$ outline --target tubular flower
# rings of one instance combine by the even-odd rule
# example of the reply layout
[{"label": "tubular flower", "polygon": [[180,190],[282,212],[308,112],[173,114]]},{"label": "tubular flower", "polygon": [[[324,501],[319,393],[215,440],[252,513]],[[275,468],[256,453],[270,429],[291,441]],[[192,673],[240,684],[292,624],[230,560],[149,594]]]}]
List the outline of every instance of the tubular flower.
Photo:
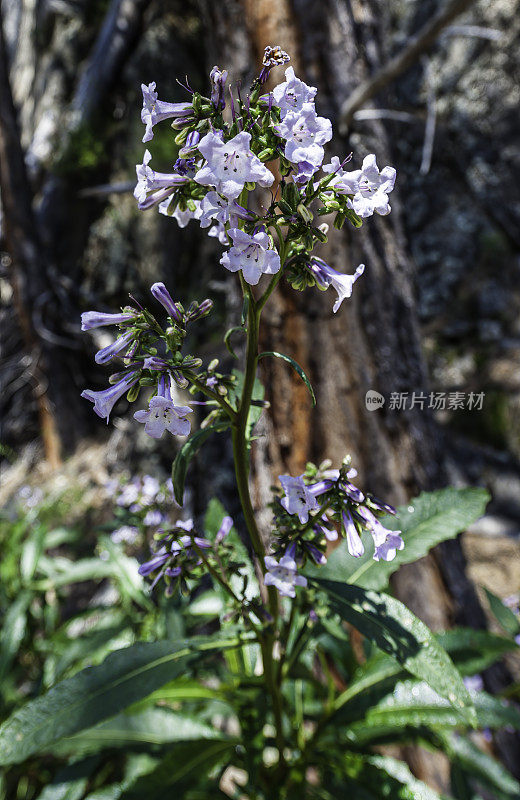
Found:
[{"label": "tubular flower", "polygon": [[186,117],[193,112],[193,107],[191,103],[171,103],[158,100],[158,96],[156,90],[156,83],[153,82],[147,85],[143,84],[141,86],[143,97],[143,105],[141,113],[141,121],[146,125],[146,130],[142,140],[144,144],[153,138],[153,128],[155,124],[166,119]]},{"label": "tubular flower", "polygon": [[206,163],[196,174],[194,179],[198,184],[214,186],[222,194],[229,199],[234,199],[238,197],[246,182],[254,182],[265,187],[270,186],[274,180],[274,176],[250,150],[251,134],[244,130],[225,143],[215,132],[211,131],[201,139],[197,149],[206,158]]},{"label": "tubular flower", "polygon": [[266,232],[260,232],[250,235],[239,229],[230,229],[229,234],[233,242],[233,247],[221,257],[220,263],[231,272],[242,271],[245,280],[251,285],[257,285],[262,274],[276,274],[280,269],[280,258],[278,252],[270,247],[270,239]]}]

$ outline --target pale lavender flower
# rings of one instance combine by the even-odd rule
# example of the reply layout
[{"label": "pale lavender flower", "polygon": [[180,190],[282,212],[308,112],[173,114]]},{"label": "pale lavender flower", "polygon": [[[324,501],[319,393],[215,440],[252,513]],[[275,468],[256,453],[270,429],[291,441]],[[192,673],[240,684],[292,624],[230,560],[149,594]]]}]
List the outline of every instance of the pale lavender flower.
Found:
[{"label": "pale lavender flower", "polygon": [[151,437],[155,439],[160,439],[166,430],[175,435],[185,436],[189,434],[191,427],[190,421],[185,418],[187,414],[192,413],[192,409],[187,406],[175,406],[171,399],[156,394],[150,401],[148,411],[141,410],[134,413],[134,418],[139,422],[145,424],[145,432]]},{"label": "pale lavender flower", "polygon": [[346,171],[342,168],[340,160],[337,156],[334,156],[329,164],[323,165],[322,169],[324,173],[335,176],[327,183],[327,188],[334,188],[337,194],[355,195],[359,190],[359,181],[362,174],[361,170],[350,171]]},{"label": "pale lavender flower", "polygon": [[292,545],[278,563],[274,557],[270,556],[265,556],[265,565],[268,570],[264,578],[264,584],[267,586],[274,586],[278,591],[280,595],[293,598],[295,597],[295,587],[299,586],[303,587],[307,586],[307,579],[303,576],[297,575],[297,565],[294,557],[295,553],[295,546]]},{"label": "pale lavender flower", "polygon": [[364,506],[360,506],[355,510],[365,526],[371,532],[374,542],[375,548],[373,558],[377,561],[381,559],[385,561],[391,561],[395,558],[397,551],[404,549],[404,542],[400,535],[402,531],[395,531],[385,528],[382,524],[372,513],[369,509]]},{"label": "pale lavender flower", "polygon": [[96,328],[105,326],[122,324],[134,320],[138,313],[137,311],[118,313],[106,313],[94,311],[90,311],[81,313],[81,330],[85,331]]},{"label": "pale lavender flower", "polygon": [[174,194],[172,194],[159,204],[158,209],[160,213],[176,220],[180,228],[184,228],[192,220],[200,220],[202,213],[200,201],[195,201],[195,210],[191,210],[188,206],[183,212],[178,205],[172,213],[169,213],[169,207]]},{"label": "pale lavender flower", "polygon": [[121,336],[117,338],[114,342],[104,348],[100,349],[95,355],[95,360],[97,364],[104,364],[110,361],[115,356],[123,350],[126,349],[136,334],[133,330],[129,330]]},{"label": "pale lavender flower", "polygon": [[351,555],[357,558],[364,554],[364,546],[351,515],[348,510],[342,512],[342,524],[347,542],[348,550]]},{"label": "pale lavender flower", "polygon": [[340,307],[343,300],[351,297],[354,282],[363,274],[365,268],[365,264],[360,264],[353,275],[347,275],[336,271],[320,258],[313,256],[309,262],[308,267],[319,285],[323,288],[331,286],[336,290],[338,297],[333,307],[333,312],[336,313]]},{"label": "pale lavender flower", "polygon": [[146,126],[146,130],[142,140],[144,144],[153,138],[153,129],[154,125],[161,121],[172,118],[185,117],[194,111],[191,103],[171,103],[158,100],[158,96],[156,90],[156,83],[152,82],[147,86],[144,84],[141,85],[143,96],[143,107],[141,113],[141,120]]},{"label": "pale lavender flower", "polygon": [[161,524],[164,520],[164,516],[159,510],[155,509],[149,509],[143,519],[143,524],[147,526],[151,526],[156,527]]},{"label": "pale lavender flower", "polygon": [[115,384],[104,390],[99,391],[85,390],[81,393],[82,397],[94,403],[94,412],[102,418],[106,418],[108,423],[109,417],[114,405],[138,380],[138,371],[134,370],[127,375]]},{"label": "pale lavender flower", "polygon": [[278,251],[270,247],[271,242],[267,233],[260,231],[255,234],[250,235],[239,229],[232,229],[228,232],[233,241],[233,247],[221,257],[220,263],[231,272],[241,270],[245,280],[251,285],[257,285],[262,274],[274,274],[278,272],[281,266]]},{"label": "pale lavender flower", "polygon": [[217,191],[209,191],[201,201],[201,212],[200,223],[203,228],[207,227],[214,222],[218,222],[224,224],[230,220],[230,216],[236,204],[234,202],[222,197]]},{"label": "pale lavender flower", "polygon": [[138,529],[133,526],[125,525],[113,531],[110,535],[111,540],[115,543],[122,543],[133,544],[137,540],[139,533]]},{"label": "pale lavender flower", "polygon": [[163,305],[169,316],[177,323],[182,323],[182,317],[165,285],[161,282],[157,282],[152,285],[150,290],[154,298]]},{"label": "pale lavender flower", "polygon": [[207,163],[195,174],[195,181],[203,185],[214,186],[218,191],[229,199],[233,199],[239,196],[246,182],[254,182],[265,187],[270,186],[274,180],[274,176],[250,150],[251,133],[243,131],[239,133],[229,141],[224,142],[215,132],[211,131],[201,139],[198,148],[199,152],[205,157]]},{"label": "pale lavender flower", "polygon": [[150,152],[146,150],[144,155],[142,164],[136,165],[137,184],[134,190],[134,196],[138,201],[138,207],[142,210],[150,207],[164,200],[172,193],[174,189],[188,182],[188,177],[175,173],[163,173],[153,170],[149,165],[151,158]]},{"label": "pale lavender flower", "polygon": [[224,224],[218,222],[211,226],[208,231],[208,236],[214,238],[218,238],[219,242],[223,245],[229,245],[229,240],[226,229]]},{"label": "pale lavender flower", "polygon": [[484,688],[484,683],[481,674],[475,674],[477,675],[467,676],[463,678],[463,682],[466,687],[470,692],[475,693],[481,692]]},{"label": "pale lavender flower", "polygon": [[297,514],[302,524],[308,522],[309,516],[309,511],[317,510],[319,506],[316,499],[304,482],[303,475],[298,477],[293,477],[289,475],[282,475],[278,477],[286,495],[281,501],[281,504],[289,514]]},{"label": "pale lavender flower", "polygon": [[317,116],[313,103],[304,103],[300,112],[288,112],[280,124],[273,126],[276,133],[286,140],[285,151],[285,157],[291,162],[297,164],[306,162],[317,167],[322,163],[324,156],[324,150],[323,145],[332,138],[332,126],[330,120]]},{"label": "pale lavender flower", "polygon": [[316,87],[311,87],[295,76],[293,67],[288,67],[285,72],[286,81],[276,86],[272,91],[274,103],[280,110],[282,120],[288,112],[298,112],[302,110],[304,104],[313,101],[317,91]]},{"label": "pale lavender flower", "polygon": [[372,216],[375,211],[381,215],[388,215],[391,210],[388,200],[388,194],[393,190],[397,171],[392,167],[386,166],[380,172],[377,166],[375,154],[365,156],[363,161],[358,183],[358,189],[352,199],[352,206],[357,215],[363,218]]},{"label": "pale lavender flower", "polygon": [[224,95],[226,82],[228,75],[227,70],[220,70],[219,66],[214,66],[210,73],[210,78],[212,90],[211,93],[211,101],[215,109],[220,110],[224,109],[225,105]]}]

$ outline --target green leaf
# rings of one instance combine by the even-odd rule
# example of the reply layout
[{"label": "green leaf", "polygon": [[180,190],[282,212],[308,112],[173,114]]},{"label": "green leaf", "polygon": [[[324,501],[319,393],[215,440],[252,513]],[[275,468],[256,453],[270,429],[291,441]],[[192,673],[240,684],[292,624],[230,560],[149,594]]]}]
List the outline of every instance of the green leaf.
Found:
[{"label": "green leaf", "polygon": [[[248,443],[250,443],[254,428],[259,420],[263,410],[263,402],[265,394],[265,389],[259,378],[255,376],[252,393],[252,403],[249,410],[246,432]],[[234,384],[230,387],[228,398],[231,405],[235,410],[238,410],[242,394],[244,381],[244,373],[237,369],[233,369],[232,373],[235,378]]]},{"label": "green leaf", "polygon": [[284,354],[274,351],[265,351],[260,354],[258,358],[260,359],[264,357],[270,356],[282,359],[283,360],[290,364],[300,377],[306,386],[311,396],[313,406],[316,406],[316,399],[314,391],[310,381],[302,367],[292,358]]},{"label": "green leaf", "polygon": [[12,715],[0,728],[0,766],[23,761],[35,753],[47,750],[60,739],[90,727],[116,714],[145,697],[162,685],[183,674],[192,658],[204,653],[240,645],[240,638],[234,633],[227,636],[197,637],[177,642],[165,641],[150,643],[140,643],[113,653],[100,665],[83,670],[72,677],[58,684],[45,695],[28,703]]},{"label": "green leaf", "polygon": [[9,608],[5,615],[4,622],[0,635],[0,679],[7,673],[12,663],[17,654],[25,635],[27,624],[27,613],[32,597],[30,592],[26,591],[21,593]]},{"label": "green leaf", "polygon": [[70,737],[65,737],[53,749],[54,753],[60,755],[71,753],[84,755],[112,748],[155,747],[179,741],[222,739],[222,734],[214,728],[205,723],[174,712],[167,708],[150,707],[137,712],[124,712],[94,727]]},{"label": "green leaf", "polygon": [[374,547],[370,536],[364,537],[365,554],[358,558],[354,558],[349,554],[346,540],[333,552],[325,566],[306,570],[306,574],[334,580],[343,581],[370,589],[380,590],[385,588],[391,575],[403,564],[411,563],[422,557],[433,547],[441,542],[454,537],[482,515],[490,496],[485,490],[477,488],[466,488],[462,489],[448,488],[435,492],[422,494],[407,505],[399,507],[395,517],[388,515],[381,519],[383,525],[392,530],[401,530],[405,546],[403,550],[397,552],[395,559],[390,562],[374,561],[373,556]]},{"label": "green leaf", "polygon": [[383,755],[375,755],[367,758],[368,763],[384,771],[393,778],[405,786],[410,792],[410,800],[440,800],[441,796],[428,786],[413,775],[406,763],[392,757]]},{"label": "green leaf", "polygon": [[516,800],[520,797],[520,783],[496,760],[482,751],[468,738],[447,734],[438,733],[444,748],[451,760],[483,785],[499,791],[502,796]]},{"label": "green leaf", "polygon": [[194,456],[209,437],[213,434],[225,431],[230,425],[226,422],[222,422],[199,430],[188,438],[188,439],[182,446],[176,456],[172,468],[172,479],[176,501],[182,506],[183,502],[185,480],[189,463]]},{"label": "green leaf", "polygon": [[463,676],[470,676],[482,672],[498,660],[506,653],[516,648],[515,642],[508,638],[494,634],[484,630],[475,630],[468,628],[457,628],[452,630],[436,634],[436,638],[449,654]]},{"label": "green leaf", "polygon": [[[398,729],[405,726],[419,727],[423,725],[460,728],[465,723],[446,699],[442,697],[424,682],[408,680],[398,683],[393,690],[376,705],[369,709],[363,721],[363,725],[371,725]],[[508,724],[520,730],[520,713],[512,706],[483,692],[477,692],[473,696],[479,727],[496,729]]]},{"label": "green leaf", "polygon": [[468,692],[459,674],[448,655],[438,642],[432,632],[399,601],[388,595],[333,581],[312,579],[328,594],[334,608],[344,620],[348,621],[379,648],[390,655],[410,673],[425,681],[443,697],[447,698],[456,710],[473,726],[476,721],[475,710]]},{"label": "green leaf", "polygon": [[520,633],[520,620],[502,601],[502,600],[486,588],[483,587],[492,613],[503,629],[513,637]]},{"label": "green leaf", "polygon": [[121,800],[162,800],[166,797],[182,797],[179,792],[176,796],[173,791],[188,786],[191,790],[201,778],[205,778],[212,767],[217,763],[222,761],[231,754],[238,741],[231,739],[205,740],[189,742],[179,742],[172,745],[167,756],[156,769],[140,778],[122,793]]},{"label": "green leaf", "polygon": [[51,782],[43,789],[42,793],[38,796],[38,800],[81,800],[84,796],[90,777],[100,762],[98,758],[89,758],[81,761],[76,760],[58,772]]},{"label": "green leaf", "polygon": [[236,359],[238,359],[238,357],[231,345],[230,339],[233,333],[239,332],[246,335],[246,329],[242,326],[235,326],[228,329],[224,337],[224,343],[229,353]]}]

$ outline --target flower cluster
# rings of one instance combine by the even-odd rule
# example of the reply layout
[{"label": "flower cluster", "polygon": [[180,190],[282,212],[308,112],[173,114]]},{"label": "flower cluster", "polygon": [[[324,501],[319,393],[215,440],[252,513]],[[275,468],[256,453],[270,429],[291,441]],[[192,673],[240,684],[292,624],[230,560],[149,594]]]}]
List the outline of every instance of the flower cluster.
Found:
[{"label": "flower cluster", "polygon": [[230,517],[225,516],[213,542],[206,538],[196,534],[193,520],[179,521],[169,530],[158,530],[154,536],[155,541],[159,543],[158,547],[153,553],[151,558],[139,567],[139,573],[143,576],[155,575],[151,588],[155,587],[159,581],[164,580],[166,596],[170,596],[179,589],[183,594],[189,593],[188,579],[199,579],[204,571],[203,566],[206,557],[204,553],[213,549],[217,549],[231,529],[233,522]]},{"label": "flower cluster", "polygon": [[153,476],[146,474],[142,476],[135,475],[130,478],[126,476],[110,479],[105,485],[105,491],[115,499],[115,516],[119,525],[111,534],[111,539],[117,543],[135,544],[141,533],[163,526],[169,522],[170,518],[169,510],[171,506],[173,497],[173,485],[170,478],[163,484]]},{"label": "flower cluster", "polygon": [[191,425],[188,416],[192,411],[191,407],[175,404],[175,387],[185,388],[191,383],[207,382],[208,376],[207,370],[201,370],[202,361],[190,355],[183,355],[181,349],[190,323],[207,315],[213,306],[211,301],[193,302],[185,312],[181,304],[174,301],[163,283],[155,283],[151,288],[152,295],[161,304],[168,314],[167,328],[163,328],[152,313],[143,308],[126,307],[120,313],[86,312],[82,313],[82,330],[86,331],[112,325],[119,327],[120,334],[115,341],[99,350],[95,356],[96,363],[105,364],[119,357],[123,363],[123,369],[109,377],[110,387],[101,391],[83,390],[82,396],[94,403],[94,412],[108,421],[111,411],[118,400],[125,394],[130,402],[137,400],[141,387],[150,387],[154,392],[147,409],[135,412],[134,418],[144,425],[145,432],[152,438],[160,439],[166,430],[174,435],[185,436],[190,433]]},{"label": "flower cluster", "polygon": [[307,472],[297,477],[286,475],[278,476],[285,495],[274,502],[276,537],[276,552],[283,554],[278,563],[272,556],[266,557],[265,564],[267,568],[265,585],[274,585],[282,595],[294,596],[294,586],[306,586],[305,578],[298,575],[297,570],[309,558],[316,564],[326,564],[326,543],[335,542],[341,537],[345,539],[349,553],[357,558],[365,554],[365,547],[361,535],[364,531],[370,532],[373,542],[373,558],[377,560],[392,561],[404,545],[401,532],[386,528],[377,516],[384,514],[395,514],[394,508],[370,495],[366,495],[351,482],[358,475],[355,469],[350,468],[350,460],[346,458],[340,470],[330,470],[327,462],[318,470],[312,465],[308,465]]},{"label": "flower cluster", "polygon": [[[167,119],[178,132],[175,142],[179,149],[171,173],[152,170],[150,152],[146,149],[142,164],[137,166],[137,184],[134,193],[140,209],[158,206],[159,212],[172,217],[183,227],[195,219],[227,248],[219,261],[226,270],[240,273],[247,284],[257,285],[263,275],[272,276],[274,282],[283,274],[295,289],[301,290],[314,285],[323,290],[332,286],[339,295],[332,311],[337,311],[344,299],[350,297],[355,280],[364,272],[362,263],[351,276],[340,273],[312,254],[315,245],[327,240],[327,226],[315,223],[315,207],[321,202],[317,215],[334,213],[334,226],[341,227],[347,219],[356,226],[375,213],[386,215],[390,210],[388,196],[395,186],[395,169],[387,166],[379,172],[374,155],[366,155],[359,170],[348,171],[344,168],[351,156],[341,161],[336,155],[325,165],[325,146],[332,138],[331,120],[318,115],[315,104],[317,90],[301,80],[290,66],[285,70],[285,80],[267,94],[260,94],[270,71],[290,59],[279,47],[267,47],[262,70],[245,99],[239,93],[235,101],[231,90],[231,123],[224,120],[227,71],[214,66],[210,74],[210,97],[204,97],[186,87],[192,102],[171,103],[158,100],[155,83],[143,87],[142,121],[147,126],[143,141],[150,142],[155,124]],[[277,160],[281,178],[268,209],[248,197],[255,187],[270,188],[275,182],[274,173],[265,164]],[[288,228],[283,248],[281,227]]]}]

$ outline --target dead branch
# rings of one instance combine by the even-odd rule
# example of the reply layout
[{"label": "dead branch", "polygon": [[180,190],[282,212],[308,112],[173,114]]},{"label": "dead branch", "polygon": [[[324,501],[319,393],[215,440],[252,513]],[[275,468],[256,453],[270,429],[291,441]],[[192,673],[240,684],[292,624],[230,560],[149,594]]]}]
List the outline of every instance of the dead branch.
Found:
[{"label": "dead branch", "polygon": [[352,121],[353,115],[365,102],[373,97],[382,89],[417,61],[417,59],[432,47],[443,30],[449,25],[452,20],[466,10],[474,0],[448,0],[445,6],[425,24],[402,51],[393,58],[372,77],[360,85],[343,104],[340,113],[340,125],[344,133]]}]

